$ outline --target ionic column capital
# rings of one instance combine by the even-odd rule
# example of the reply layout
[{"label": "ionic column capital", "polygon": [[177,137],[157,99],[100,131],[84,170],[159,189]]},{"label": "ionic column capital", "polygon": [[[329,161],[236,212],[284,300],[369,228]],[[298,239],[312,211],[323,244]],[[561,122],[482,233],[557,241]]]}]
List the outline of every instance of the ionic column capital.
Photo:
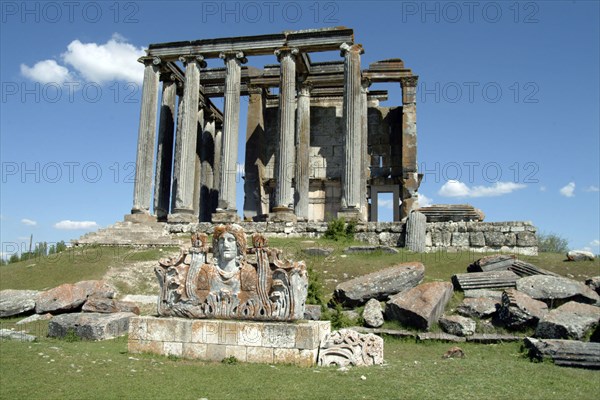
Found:
[{"label": "ionic column capital", "polygon": [[361,92],[364,93],[368,93],[368,90],[372,83],[371,79],[367,78],[362,78],[361,81]]},{"label": "ionic column capital", "polygon": [[181,61],[186,67],[189,63],[193,62],[197,63],[201,68],[206,68],[207,64],[204,56],[199,54],[194,54],[196,55],[183,55],[179,57],[179,61]]},{"label": "ionic column capital", "polygon": [[234,51],[230,52],[221,52],[218,57],[222,59],[226,62],[231,59],[235,59],[239,64],[243,64],[247,63],[247,59],[242,51]]},{"label": "ionic column capital", "polygon": [[161,58],[158,57],[144,56],[139,58],[138,59],[137,61],[145,65],[146,66],[152,65],[159,66],[163,63],[162,62]]},{"label": "ionic column capital", "polygon": [[364,54],[364,49],[362,45],[360,44],[355,44],[351,45],[347,43],[343,43],[340,47],[340,56],[344,57],[346,54],[351,53],[356,53],[359,55]]},{"label": "ionic column capital", "polygon": [[299,82],[298,89],[298,96],[310,96],[310,91],[311,91],[313,87],[311,83],[303,82]]},{"label": "ionic column capital", "polygon": [[417,86],[419,76],[415,75],[410,75],[412,76],[405,76],[400,78],[400,84],[402,88],[415,87]]},{"label": "ionic column capital", "polygon": [[296,58],[294,57],[299,54],[299,49],[297,48],[293,48],[286,47],[275,50],[274,53],[280,63],[282,58],[283,57],[288,56],[292,56],[292,58]]}]

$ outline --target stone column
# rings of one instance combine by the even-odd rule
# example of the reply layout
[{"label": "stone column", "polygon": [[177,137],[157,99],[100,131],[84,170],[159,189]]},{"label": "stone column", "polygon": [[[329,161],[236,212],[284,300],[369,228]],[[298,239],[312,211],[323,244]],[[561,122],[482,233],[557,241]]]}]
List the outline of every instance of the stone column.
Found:
[{"label": "stone column", "polygon": [[222,162],[222,156],[223,130],[222,121],[215,119],[214,124],[215,124],[214,143],[214,153],[213,176],[213,189],[211,192],[211,213],[216,211],[218,204],[220,189],[221,180]]},{"label": "stone column", "polygon": [[360,210],[362,190],[361,185],[363,168],[362,163],[362,113],[360,56],[364,51],[360,44],[351,45],[344,44],[340,47],[344,60],[344,91],[343,104],[344,162],[342,180],[342,197],[341,202],[342,208],[338,215],[347,219],[363,220]]},{"label": "stone column", "polygon": [[214,141],[215,129],[214,117],[207,117],[202,131],[201,144],[201,151],[200,155],[201,161],[200,190],[200,222],[210,222],[212,213],[212,193],[214,186],[214,171],[215,145]]},{"label": "stone column", "polygon": [[226,74],[224,92],[224,106],[223,139],[221,155],[220,187],[217,212],[212,217],[212,222],[234,222],[239,220],[236,207],[236,182],[237,166],[240,101],[241,64],[246,62],[243,52],[228,52],[218,55],[224,60],[226,67]]},{"label": "stone column", "polygon": [[244,218],[253,218],[262,214],[261,201],[261,180],[259,174],[259,169],[261,149],[264,145],[264,90],[259,87],[254,87],[249,89],[249,101],[248,105],[245,156],[244,193]]},{"label": "stone column", "polygon": [[362,165],[361,178],[361,212],[365,220],[368,220],[369,211],[368,208],[368,193],[367,184],[370,177],[370,171],[369,167],[370,163],[370,157],[368,153],[368,94],[371,83],[370,79],[363,79],[361,82],[361,158]]},{"label": "stone column", "polygon": [[310,84],[302,83],[299,88],[298,93],[296,121],[296,158],[295,181],[295,189],[294,193],[295,199],[295,213],[298,219],[308,220],[309,214],[309,197],[310,175],[310,162],[309,158],[310,140]]},{"label": "stone column", "polygon": [[162,77],[162,97],[160,113],[157,148],[155,177],[154,208],[157,218],[162,221],[166,220],[170,207],[171,179],[171,173],[173,162],[173,152],[174,134],[175,114],[176,92],[177,86],[173,75],[167,74]]},{"label": "stone column", "polygon": [[197,222],[198,218],[194,211],[194,190],[198,116],[198,111],[200,76],[200,69],[206,65],[201,55],[194,55],[179,58],[186,65],[185,74],[185,81],[183,91],[183,98],[181,122],[181,129],[178,133],[177,144],[179,158],[176,179],[175,205],[173,213],[169,215],[169,221],[176,222]]},{"label": "stone column", "polygon": [[204,111],[202,101],[199,104],[198,117],[197,134],[195,158],[194,169],[194,192],[193,196],[194,212],[201,221],[200,213],[201,214],[201,178],[202,156],[202,136],[204,128]]},{"label": "stone column", "polygon": [[182,119],[184,103],[183,92],[183,84],[178,84],[178,94],[177,117],[176,124],[175,147],[173,159],[174,159],[172,178],[171,201],[171,214],[175,208],[175,194],[177,191],[177,179],[178,179],[181,162],[181,139]]},{"label": "stone column", "polygon": [[417,137],[416,114],[416,92],[418,76],[412,76],[402,77],[400,81],[402,92],[403,111],[402,118],[402,191],[401,198],[402,202],[400,216],[402,219],[408,216],[412,210],[418,208],[417,199],[417,191],[419,187],[421,179],[417,171]]},{"label": "stone column", "polygon": [[156,124],[158,100],[158,95],[159,73],[161,60],[159,58],[143,57],[138,60],[145,65],[138,137],[135,180],[134,185],[133,206],[130,214],[139,214],[150,215],[150,204],[152,192],[152,174],[156,135]]},{"label": "stone column", "polygon": [[276,163],[276,181],[275,196],[274,219],[292,219],[296,219],[291,215],[287,215],[283,218],[281,213],[292,214],[292,210],[289,206],[293,205],[292,190],[292,181],[294,168],[294,147],[296,92],[295,84],[296,80],[296,68],[295,59],[299,49],[291,48],[285,48],[274,51],[280,63],[280,82],[279,105],[279,139]]}]

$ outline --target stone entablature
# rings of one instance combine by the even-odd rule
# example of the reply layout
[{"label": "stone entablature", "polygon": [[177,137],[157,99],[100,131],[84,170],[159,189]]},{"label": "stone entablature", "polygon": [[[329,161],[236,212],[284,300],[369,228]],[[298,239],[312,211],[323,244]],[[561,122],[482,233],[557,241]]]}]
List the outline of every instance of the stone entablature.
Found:
[{"label": "stone entablature", "polygon": [[231,356],[242,362],[271,364],[275,363],[292,364],[309,367],[316,364],[320,344],[331,331],[330,321],[306,321],[295,323],[212,320],[173,318],[160,318],[144,316],[131,318],[129,325],[128,351],[132,353],[150,353],[219,362]]}]

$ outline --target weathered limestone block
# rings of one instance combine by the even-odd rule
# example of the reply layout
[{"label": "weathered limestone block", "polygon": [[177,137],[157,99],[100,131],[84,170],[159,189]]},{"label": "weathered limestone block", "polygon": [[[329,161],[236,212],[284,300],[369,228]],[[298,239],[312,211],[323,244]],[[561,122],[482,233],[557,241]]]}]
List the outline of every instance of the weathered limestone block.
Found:
[{"label": "weathered limestone block", "polygon": [[482,289],[503,289],[515,287],[519,276],[511,271],[490,271],[488,272],[479,272],[453,275],[451,279],[454,285],[457,290]]},{"label": "weathered limestone block", "polygon": [[445,332],[453,335],[462,336],[469,336],[475,334],[476,325],[475,321],[469,318],[456,315],[451,315],[449,316],[442,316],[438,321],[441,327]]},{"label": "weathered limestone block", "polygon": [[600,308],[591,305],[579,303],[573,301],[565,304],[551,311],[543,318],[539,322],[536,329],[535,336],[540,338],[557,339],[571,339],[580,340],[586,336],[600,321]]},{"label": "weathered limestone block", "polygon": [[595,259],[595,255],[592,252],[580,250],[572,250],[567,253],[567,259],[570,261],[592,261]]},{"label": "weathered limestone block", "polygon": [[381,301],[387,300],[389,296],[403,291],[412,288],[421,282],[424,276],[424,267],[422,263],[416,262],[412,262],[397,265],[386,269],[361,276],[355,278],[337,285],[333,295],[334,299],[343,305],[353,307],[362,305],[372,298]]},{"label": "weathered limestone block", "polygon": [[26,313],[33,310],[35,307],[35,300],[39,293],[38,291],[32,290],[16,290],[9,289],[0,291],[0,318]]},{"label": "weathered limestone block", "polygon": [[587,279],[585,282],[586,285],[597,293],[600,294],[600,276],[598,276]]},{"label": "weathered limestone block", "polygon": [[140,310],[140,314],[151,315],[157,315],[157,307],[159,296],[153,295],[126,295],[121,298],[121,301],[134,303]]},{"label": "weathered limestone block", "polygon": [[108,313],[125,312],[130,312],[139,315],[140,313],[140,309],[135,303],[123,301],[119,301],[102,297],[89,297],[85,303],[82,308],[82,312]]},{"label": "weathered limestone block", "polygon": [[472,232],[468,235],[470,235],[470,245],[473,247],[481,247],[485,246],[485,240],[484,233],[482,232]]},{"label": "weathered limestone block", "polygon": [[489,298],[482,297],[478,298],[465,298],[461,304],[457,308],[457,312],[461,315],[468,317],[477,318],[487,318],[491,317],[496,313],[499,303],[495,300]]},{"label": "weathered limestone block", "polygon": [[105,340],[125,335],[128,331],[130,318],[137,316],[132,313],[124,312],[122,313],[103,314],[99,313],[81,313],[63,314],[53,317],[48,326],[48,336],[53,337],[64,337],[69,331],[73,331],[77,336],[83,339],[94,340]]},{"label": "weathered limestone block", "polygon": [[72,284],[64,284],[44,292],[40,293],[36,299],[36,313],[43,313],[59,311],[68,311],[76,309],[82,305],[87,298],[87,292],[82,288]]},{"label": "weathered limestone block", "polygon": [[387,319],[392,319],[400,321],[402,323],[419,329],[428,330],[432,324],[436,322],[443,313],[445,308],[453,293],[453,286],[448,282],[430,282],[418,286],[391,297],[387,303],[385,312]]},{"label": "weathered limestone block", "polygon": [[329,321],[314,321],[290,323],[245,321],[174,318],[136,317],[131,319],[129,331],[128,350],[134,353],[147,352],[166,355],[171,354],[186,358],[213,361],[220,361],[232,355],[242,362],[287,363],[303,366],[313,366],[317,361],[317,354],[320,343],[331,331]]},{"label": "weathered limestone block", "polygon": [[553,360],[555,364],[561,366],[585,368],[596,369],[600,369],[600,343],[585,342],[572,340],[552,339],[536,339],[528,337],[524,341],[524,345],[528,350],[529,357],[536,360],[549,359]]},{"label": "weathered limestone block", "polygon": [[308,247],[310,248],[306,248],[302,249],[302,252],[308,255],[313,256],[321,256],[325,257],[330,255],[334,250],[334,248],[330,247]]},{"label": "weathered limestone block", "polygon": [[504,235],[502,232],[492,231],[487,231],[489,232],[484,232],[485,242],[486,242],[486,246],[493,247],[500,247],[504,245],[505,239]]},{"label": "weathered limestone block", "polygon": [[537,244],[537,238],[535,233],[533,232],[528,231],[524,231],[522,232],[518,232],[517,235],[517,246],[521,247],[525,247],[536,246]]},{"label": "weathered limestone block", "polygon": [[510,329],[522,329],[526,327],[535,327],[539,320],[543,318],[548,312],[548,308],[546,303],[534,299],[529,296],[514,289],[509,289],[503,292],[500,308],[498,314],[498,318],[504,326]]},{"label": "weathered limestone block", "polygon": [[496,301],[496,302],[500,303],[502,298],[502,291],[491,290],[485,289],[475,289],[471,290],[464,290],[464,298],[475,298],[482,297],[489,298]]},{"label": "weathered limestone block", "polygon": [[322,306],[318,305],[307,304],[305,306],[304,319],[309,320],[313,320],[317,321],[321,319],[322,311],[321,312],[321,307]]},{"label": "weathered limestone block", "polygon": [[16,322],[16,325],[21,325],[35,322],[40,321],[44,321],[49,320],[53,317],[52,314],[48,313],[46,314],[36,314],[30,315],[30,316]]},{"label": "weathered limestone block", "polygon": [[470,241],[469,237],[469,233],[465,232],[454,232],[452,235],[452,246],[459,247],[469,247]]},{"label": "weathered limestone block", "polygon": [[597,304],[600,300],[599,295],[584,284],[564,277],[541,275],[535,275],[519,279],[516,283],[516,290],[524,293],[537,300],[543,301],[551,307],[555,307],[571,300],[589,304]]},{"label": "weathered limestone block", "polygon": [[508,270],[515,260],[515,255],[510,255],[498,254],[484,257],[477,260],[467,267],[468,272],[484,272],[500,270]]},{"label": "weathered limestone block", "polygon": [[350,329],[342,329],[333,332],[324,339],[320,347],[318,364],[322,366],[334,366],[344,367],[349,365],[354,366],[366,366],[383,364],[383,355],[384,343],[382,338],[373,334],[361,334]]},{"label": "weathered limestone block", "polygon": [[19,341],[28,342],[32,342],[38,339],[37,338],[36,336],[30,335],[25,332],[21,331],[15,331],[8,329],[0,329],[0,339],[9,339]]},{"label": "weathered limestone block", "polygon": [[375,299],[370,299],[366,304],[364,308],[362,316],[364,320],[366,325],[370,327],[377,328],[382,326],[384,322],[383,310],[379,301]]}]

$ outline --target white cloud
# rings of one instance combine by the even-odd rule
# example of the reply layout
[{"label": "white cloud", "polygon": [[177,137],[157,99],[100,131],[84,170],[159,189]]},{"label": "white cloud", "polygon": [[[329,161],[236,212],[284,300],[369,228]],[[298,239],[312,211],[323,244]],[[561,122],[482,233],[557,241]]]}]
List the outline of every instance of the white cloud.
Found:
[{"label": "white cloud", "polygon": [[546,192],[547,188],[546,186],[540,186],[539,190],[542,192]]},{"label": "white cloud", "polygon": [[453,180],[448,180],[440,189],[438,192],[439,195],[446,197],[468,197],[470,190],[467,185],[459,181]]},{"label": "white cloud", "polygon": [[559,190],[560,194],[566,197],[574,197],[575,183],[576,182],[570,182],[565,186],[563,187]]},{"label": "white cloud", "polygon": [[596,239],[594,240],[589,243],[591,245],[589,246],[596,247],[600,247],[600,240]]},{"label": "white cloud", "polygon": [[68,230],[77,230],[90,229],[98,227],[97,223],[94,221],[82,221],[62,220],[54,225],[55,229]]},{"label": "white cloud", "polygon": [[25,218],[23,218],[22,220],[21,218],[21,223],[28,226],[36,226],[37,224],[37,222],[33,220]]},{"label": "white cloud", "polygon": [[137,59],[145,54],[143,48],[138,48],[131,44],[125,42],[124,38],[115,33],[110,40],[104,44],[90,43],[83,43],[78,40],[72,41],[67,47],[67,51],[62,54],[62,58],[65,63],[73,67],[84,79],[98,83],[114,80],[142,83],[144,66],[136,61]]},{"label": "white cloud", "polygon": [[516,190],[525,188],[527,185],[510,182],[497,182],[490,186],[475,186],[470,188],[465,184],[459,181],[453,180],[449,180],[443,185],[438,192],[439,195],[446,197],[490,197],[499,196],[511,193]]},{"label": "white cloud", "polygon": [[429,198],[423,194],[422,193],[418,193],[418,199],[419,207],[428,207],[432,205],[433,203],[433,199]]},{"label": "white cloud", "polygon": [[394,201],[385,199],[383,200],[378,200],[377,204],[378,206],[379,207],[391,209],[393,209],[393,202]]},{"label": "white cloud", "polygon": [[587,192],[600,192],[600,188],[597,186],[592,185],[590,186],[584,190]]},{"label": "white cloud", "polygon": [[[81,79],[100,84],[115,80],[130,82],[141,83],[143,79],[144,66],[136,60],[145,54],[144,50],[126,42],[123,37],[116,33],[105,44],[89,43],[83,43],[79,40],[73,40],[67,47],[67,51],[60,55],[64,65],[59,65],[55,60],[49,59],[37,62],[32,68],[21,63],[21,74],[29,79],[43,83],[55,82],[61,84],[67,81],[74,81]],[[70,71],[67,66],[73,67]]]},{"label": "white cloud", "polygon": [[69,71],[66,67],[59,65],[55,60],[47,59],[49,60],[38,61],[32,68],[22,63],[20,66],[20,71],[22,75],[32,80],[43,84],[52,83],[60,84],[73,79]]}]

